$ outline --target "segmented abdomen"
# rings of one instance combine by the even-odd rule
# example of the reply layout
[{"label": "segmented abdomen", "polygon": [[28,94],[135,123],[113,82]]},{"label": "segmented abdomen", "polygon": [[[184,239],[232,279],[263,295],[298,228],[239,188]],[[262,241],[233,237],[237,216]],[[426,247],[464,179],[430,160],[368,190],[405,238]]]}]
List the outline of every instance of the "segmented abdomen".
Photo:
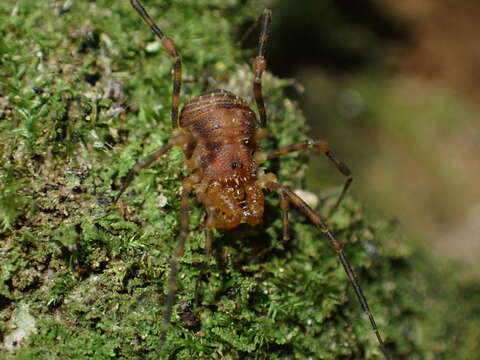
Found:
[{"label": "segmented abdomen", "polygon": [[189,127],[199,119],[205,117],[210,112],[214,110],[233,108],[244,110],[245,114],[249,121],[253,121],[252,126],[255,126],[256,117],[254,112],[249,107],[245,100],[228,91],[221,89],[217,89],[205,93],[193,99],[186,103],[180,114],[180,127]]}]

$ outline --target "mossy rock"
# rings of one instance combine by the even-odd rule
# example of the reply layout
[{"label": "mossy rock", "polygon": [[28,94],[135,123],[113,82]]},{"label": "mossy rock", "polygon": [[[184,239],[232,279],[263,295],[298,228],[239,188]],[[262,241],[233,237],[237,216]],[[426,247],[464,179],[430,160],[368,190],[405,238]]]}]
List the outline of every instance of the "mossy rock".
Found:
[{"label": "mossy rock", "polygon": [[[377,342],[336,257],[320,233],[302,215],[292,212],[292,242],[280,245],[281,222],[276,196],[268,194],[265,222],[256,228],[243,227],[227,233],[215,232],[214,253],[203,278],[199,278],[203,261],[203,210],[192,198],[189,240],[181,263],[175,312],[163,342],[162,316],[167,289],[169,259],[178,238],[180,180],[185,174],[183,153],[176,149],[138,176],[117,207],[112,202],[122,178],[138,159],[167,142],[170,136],[171,64],[168,55],[158,46],[152,33],[126,1],[51,2],[27,0],[0,4],[0,145],[2,152],[0,159],[0,333],[3,337],[1,359],[345,359],[382,358]],[[366,220],[360,204],[348,196],[337,213],[329,221],[357,272],[388,347],[395,359],[472,359],[479,349],[480,329],[470,321],[478,316],[479,284],[461,283],[454,278],[455,268],[436,263],[392,222],[375,218]],[[252,67],[248,64],[253,54],[234,45],[241,29],[261,11],[261,4],[236,0],[144,2],[146,7],[162,29],[174,39],[181,53],[184,66],[183,100],[214,87],[227,88],[251,102]],[[276,78],[267,73],[264,79],[270,136],[262,145],[267,150],[305,139],[305,124],[297,105],[285,97],[286,88],[294,89],[294,82]],[[302,189],[305,154],[267,163],[283,183],[295,189]],[[318,212],[327,214],[332,198],[321,195]],[[255,256],[272,245],[274,249],[262,256]],[[195,304],[195,288],[201,289]]]}]

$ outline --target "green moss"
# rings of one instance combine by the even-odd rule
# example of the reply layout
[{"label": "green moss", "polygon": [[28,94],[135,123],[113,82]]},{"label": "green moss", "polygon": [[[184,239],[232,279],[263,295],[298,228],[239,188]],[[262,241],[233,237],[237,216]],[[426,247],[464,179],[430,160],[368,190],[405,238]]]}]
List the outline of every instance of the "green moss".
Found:
[{"label": "green moss", "polygon": [[[268,196],[265,223],[257,228],[242,227],[231,232],[215,234],[214,255],[203,278],[199,279],[203,258],[202,209],[192,198],[189,242],[181,262],[176,304],[182,304],[180,313],[175,312],[165,342],[161,342],[163,309],[166,295],[169,257],[177,243],[180,181],[185,172],[183,153],[176,149],[139,175],[123,197],[123,215],[112,202],[122,178],[138,159],[167,142],[170,135],[169,108],[171,92],[170,61],[128,2],[73,2],[70,11],[55,3],[24,0],[0,5],[1,92],[0,147],[0,207],[2,239],[0,245],[0,333],[5,337],[12,332],[12,313],[26,305],[36,329],[15,351],[1,353],[6,359],[108,359],[193,359],[283,359],[380,358],[378,346],[350,288],[339,262],[316,229],[299,214],[292,213],[292,241],[257,259],[254,255],[280,240],[281,223],[276,196]],[[460,286],[447,270],[439,270],[423,250],[394,235],[402,232],[380,220],[365,221],[359,204],[348,197],[331,222],[362,280],[364,289],[393,354],[410,359],[449,357],[460,347],[465,360],[477,349],[478,330],[467,320],[477,312],[472,305],[479,295],[470,287]],[[182,1],[144,4],[162,28],[176,40],[184,63],[184,99],[198,95],[214,83],[250,99],[251,75],[248,58],[234,43],[241,24],[259,14],[260,4],[241,5],[242,1]],[[262,144],[268,150],[305,138],[303,117],[295,104],[283,95],[290,82],[266,75],[264,81],[271,137]],[[267,164],[284,183],[295,188],[302,187],[305,158],[301,154]],[[460,295],[465,314],[452,314],[447,310]],[[190,306],[198,283],[200,291],[199,305]],[[332,201],[323,198],[319,212],[326,212]],[[188,328],[187,317],[200,321],[197,328]],[[459,336],[463,324],[470,330],[467,336]]]}]

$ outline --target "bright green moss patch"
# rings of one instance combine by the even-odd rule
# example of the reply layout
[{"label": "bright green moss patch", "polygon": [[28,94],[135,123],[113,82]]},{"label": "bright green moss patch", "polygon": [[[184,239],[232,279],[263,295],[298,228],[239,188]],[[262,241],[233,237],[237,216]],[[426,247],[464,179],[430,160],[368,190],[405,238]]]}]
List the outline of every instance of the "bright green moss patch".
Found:
[{"label": "bright green moss patch", "polygon": [[[28,0],[0,4],[0,264],[0,333],[3,337],[2,358],[11,359],[334,359],[380,358],[378,346],[337,259],[318,231],[299,214],[292,212],[292,241],[260,257],[254,256],[280,240],[281,225],[277,199],[273,194],[268,197],[264,224],[255,228],[241,227],[230,232],[215,234],[214,254],[203,277],[199,278],[203,260],[203,210],[191,199],[190,236],[180,268],[175,312],[164,343],[160,339],[170,257],[177,241],[180,182],[185,172],[182,152],[176,149],[138,176],[118,205],[111,204],[121,179],[138,159],[167,142],[170,136],[171,61],[127,1],[109,1],[59,3]],[[392,354],[409,359],[438,358],[466,358],[477,349],[478,330],[467,320],[475,315],[478,292],[463,286],[408,241],[398,236],[402,231],[380,220],[364,221],[360,205],[348,196],[331,223],[357,272]],[[145,4],[162,29],[176,40],[184,63],[183,100],[213,87],[224,87],[250,99],[251,75],[248,58],[234,43],[240,25],[256,16],[262,7],[238,1],[182,1]],[[305,139],[303,118],[295,103],[285,98],[285,89],[293,84],[266,74],[264,82],[271,137],[263,143],[266,150]],[[267,164],[284,183],[294,188],[302,188],[305,155],[295,155]],[[28,320],[35,328],[10,351],[4,344],[16,327],[15,316],[22,309],[28,309]],[[320,213],[327,213],[332,198],[321,199]],[[199,290],[198,305],[194,305],[195,288]],[[449,311],[452,302],[462,313]],[[461,337],[459,328],[469,330]]]}]

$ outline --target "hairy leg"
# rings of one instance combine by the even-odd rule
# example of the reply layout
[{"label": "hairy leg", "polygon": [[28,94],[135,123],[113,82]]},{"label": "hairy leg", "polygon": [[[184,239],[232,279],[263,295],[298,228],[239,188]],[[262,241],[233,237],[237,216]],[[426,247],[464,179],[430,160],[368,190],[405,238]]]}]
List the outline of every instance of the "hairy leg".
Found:
[{"label": "hairy leg", "polygon": [[124,192],[139,172],[150,165],[155,161],[168,152],[174,144],[170,143],[163,146],[155,151],[145,158],[136,163],[134,167],[130,170],[126,177],[123,179],[121,188],[115,199],[116,203],[120,197]]},{"label": "hairy leg", "polygon": [[254,62],[254,74],[255,74],[253,86],[253,91],[259,114],[261,127],[265,128],[267,124],[267,118],[262,90],[261,79],[264,71],[266,70],[267,64],[265,57],[265,50],[269,32],[272,14],[270,9],[264,9],[262,13],[255,23],[255,25],[260,22],[261,24],[261,30],[260,34],[258,52]]},{"label": "hairy leg", "polygon": [[211,255],[212,251],[213,235],[212,228],[211,228],[207,226],[205,230],[205,258],[203,262],[195,289],[195,294],[194,298],[197,305],[199,305],[200,297],[200,286],[201,280],[206,272]]},{"label": "hairy leg", "polygon": [[172,256],[171,263],[171,270],[168,283],[169,289],[165,306],[163,321],[165,328],[169,325],[172,313],[172,309],[177,288],[177,277],[179,260],[183,255],[184,249],[188,234],[189,219],[188,206],[188,200],[191,192],[183,188],[181,195],[181,218],[180,237],[175,250]]},{"label": "hairy leg", "polygon": [[165,35],[158,27],[151,18],[138,0],[131,0],[131,4],[149,26],[159,39],[162,46],[168,52],[172,59],[173,69],[173,89],[171,113],[172,128],[178,127],[178,111],[180,98],[181,82],[181,61],[179,53],[173,40]]},{"label": "hairy leg", "polygon": [[283,192],[293,204],[311,220],[327,238],[330,245],[337,255],[353,288],[363,310],[369,319],[372,329],[376,336],[382,351],[386,359],[390,359],[385,346],[378,327],[375,321],[357,278],[357,277],[352,267],[343,250],[342,244],[338,241],[336,237],[326,224],[323,219],[319,216],[298,196],[290,190],[276,182],[270,182],[265,185],[269,188],[278,192]]},{"label": "hairy leg", "polygon": [[293,152],[309,149],[314,149],[321,153],[325,154],[328,158],[336,167],[346,178],[344,185],[340,194],[332,211],[333,212],[337,209],[343,198],[350,186],[353,179],[351,172],[347,166],[341,161],[337,159],[334,153],[330,148],[327,142],[320,140],[306,140],[298,143],[286,146],[271,152],[267,155],[267,159],[271,159],[292,153]]}]

